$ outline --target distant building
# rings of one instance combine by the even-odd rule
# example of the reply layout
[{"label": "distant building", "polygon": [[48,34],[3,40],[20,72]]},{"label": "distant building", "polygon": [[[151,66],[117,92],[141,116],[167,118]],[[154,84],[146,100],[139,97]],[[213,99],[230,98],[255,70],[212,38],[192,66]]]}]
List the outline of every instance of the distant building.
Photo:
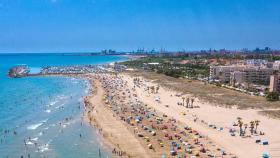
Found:
[{"label": "distant building", "polygon": [[242,69],[242,67],[238,66],[210,66],[210,77],[213,79],[219,79],[221,82],[225,83],[229,83],[230,81],[230,77],[232,72],[239,71],[243,70]]},{"label": "distant building", "polygon": [[278,92],[280,95],[280,74],[275,74],[277,75],[271,75],[270,78],[270,84],[269,91],[272,92]]},{"label": "distant building", "polygon": [[231,72],[230,77],[230,84],[234,86],[237,84],[241,84],[245,82],[246,80],[245,75],[246,77],[246,73],[245,72],[235,71],[233,72]]},{"label": "distant building", "polygon": [[248,59],[250,60],[246,60],[246,65],[254,66],[258,66],[267,65],[267,60],[259,59]]},{"label": "distant building", "polygon": [[259,84],[268,85],[270,81],[270,75],[274,74],[273,73],[273,69],[271,68],[261,67],[251,66],[247,66],[241,65],[243,66],[234,65],[230,65],[232,66],[211,66],[210,69],[210,77],[213,79],[218,79],[220,82],[225,83],[233,83],[239,81],[238,83],[243,83],[243,82]]},{"label": "distant building", "polygon": [[254,67],[250,67],[252,68],[245,68],[243,71],[247,74],[245,75],[246,81],[247,82],[259,84],[268,85],[270,82],[270,77],[273,73],[273,69],[271,68]]},{"label": "distant building", "polygon": [[266,67],[269,68],[273,68],[273,66],[274,62],[267,62]]},{"label": "distant building", "polygon": [[159,63],[155,62],[153,63],[147,63],[150,65],[159,65]]},{"label": "distant building", "polygon": [[277,71],[280,71],[280,60],[276,61],[273,63],[273,69]]}]

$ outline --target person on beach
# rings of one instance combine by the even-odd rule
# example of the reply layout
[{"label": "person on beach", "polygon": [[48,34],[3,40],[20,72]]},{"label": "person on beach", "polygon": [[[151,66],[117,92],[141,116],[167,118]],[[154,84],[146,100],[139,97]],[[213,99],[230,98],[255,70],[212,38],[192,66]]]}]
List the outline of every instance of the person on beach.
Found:
[{"label": "person on beach", "polygon": [[101,152],[99,147],[99,158],[101,158]]},{"label": "person on beach", "polygon": [[[194,131],[190,129],[180,129],[178,125],[179,123],[176,119],[163,116],[157,113],[154,108],[150,108],[141,101],[142,97],[138,97],[140,89],[146,88],[146,81],[144,82],[138,78],[133,81],[135,81],[134,85],[130,83],[126,85],[127,81],[126,81],[120,76],[116,77],[109,74],[100,74],[95,76],[95,78],[99,78],[99,82],[101,83],[101,86],[104,90],[104,97],[103,101],[108,100],[105,105],[111,106],[108,109],[113,111],[113,115],[120,120],[124,121],[131,129],[135,135],[141,132],[141,134],[144,139],[140,141],[151,142],[152,148],[148,147],[156,152],[160,150],[156,149],[161,147],[160,151],[168,151],[170,149],[168,145],[164,145],[174,142],[177,144],[173,144],[175,152],[181,153],[184,149],[180,149],[188,142],[193,151],[200,150],[198,146],[191,138],[198,134],[200,137],[199,133]],[[126,152],[121,150],[117,150],[114,148],[111,153],[117,156],[122,156],[126,155]],[[147,91],[144,93],[151,93],[151,96],[158,93],[157,87],[151,88],[153,86],[150,86],[148,92]],[[147,138],[152,130],[157,134]],[[202,136],[199,139],[199,143],[206,145],[202,140],[204,139]],[[154,144],[156,142],[160,140],[161,144],[160,147]],[[192,106],[190,101],[189,106]],[[206,155],[201,156],[206,158]],[[134,78],[130,78],[130,81]],[[119,149],[119,144],[117,144],[117,145]],[[212,151],[214,149],[208,149]],[[106,108],[108,106],[103,106]],[[139,117],[140,119],[135,119]],[[219,154],[218,156],[223,156]],[[137,130],[134,128],[137,127]],[[185,150],[189,152],[191,151]]]}]

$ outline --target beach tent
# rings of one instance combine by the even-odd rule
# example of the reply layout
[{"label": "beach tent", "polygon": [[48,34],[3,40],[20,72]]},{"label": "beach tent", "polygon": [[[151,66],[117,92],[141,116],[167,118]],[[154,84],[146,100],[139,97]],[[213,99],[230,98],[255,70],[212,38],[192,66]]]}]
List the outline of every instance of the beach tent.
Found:
[{"label": "beach tent", "polygon": [[258,143],[262,142],[261,141],[261,139],[257,138],[255,142]]},{"label": "beach tent", "polygon": [[172,149],[170,152],[171,155],[174,156],[178,153],[176,151]]},{"label": "beach tent", "polygon": [[269,145],[268,140],[263,140],[263,145],[268,145],[268,143]]}]

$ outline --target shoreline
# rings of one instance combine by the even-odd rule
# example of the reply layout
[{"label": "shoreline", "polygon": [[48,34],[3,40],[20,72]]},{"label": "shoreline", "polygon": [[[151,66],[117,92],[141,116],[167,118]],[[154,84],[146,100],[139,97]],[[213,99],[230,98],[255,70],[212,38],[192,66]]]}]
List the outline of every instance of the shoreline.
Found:
[{"label": "shoreline", "polygon": [[[108,98],[113,97],[113,98],[117,97],[120,102],[115,102],[128,104],[129,98],[131,98],[129,93],[137,93],[133,89],[131,84],[127,85],[126,94],[117,88],[121,84],[117,84],[125,78],[115,76],[110,74],[93,74],[91,79],[96,79],[93,84],[91,80],[92,87],[93,85],[97,91],[92,91],[92,95],[85,98],[86,114],[87,119],[98,128],[106,143],[108,143],[112,148],[123,151],[129,157],[168,157],[175,152],[175,155],[189,155],[198,156],[204,158],[208,157],[207,155],[228,157],[234,157],[230,150],[224,151],[222,146],[216,144],[214,140],[209,139],[208,136],[196,131],[196,129],[186,128],[186,124],[180,120],[167,113],[165,113],[151,106],[141,105],[137,104],[141,103],[137,101],[137,95],[133,96],[136,100],[137,105],[131,108],[127,105],[116,104],[112,101],[107,102]],[[124,118],[131,118],[129,117],[136,118],[141,117],[144,119],[135,125],[134,121],[129,121]],[[174,143],[187,149],[175,148]],[[98,91],[104,91],[108,92],[105,96],[104,93],[98,94]],[[175,149],[171,150],[168,144],[169,144]],[[114,91],[115,89],[117,93],[113,96]],[[132,88],[132,92],[128,92],[130,88]],[[165,136],[168,132],[170,136]],[[147,114],[152,112],[154,115]],[[158,122],[159,117],[162,121]],[[151,131],[147,130],[151,127]],[[138,112],[135,113],[136,108]],[[159,143],[158,140],[162,140]],[[153,132],[156,133],[154,136]]]},{"label": "shoreline", "polygon": [[[117,156],[124,157],[150,157],[143,148],[138,141],[138,140],[134,138],[130,131],[126,130],[126,127],[120,121],[116,119],[114,115],[110,110],[106,109],[105,105],[102,101],[103,91],[99,81],[90,81],[90,84],[93,90],[92,90],[90,95],[85,97],[84,99],[85,105],[85,114],[86,112],[85,118],[89,123],[91,125],[95,127],[99,132],[99,133],[102,137],[102,141],[108,146],[112,149],[112,156],[115,157],[119,157]],[[124,135],[121,137],[130,137],[130,141],[129,140],[128,144],[128,145],[121,143],[121,138],[116,137],[122,135]],[[138,147],[138,150],[131,150],[131,145]],[[131,143],[129,143],[129,142],[133,141],[137,144]],[[104,116],[109,120],[105,121]],[[112,121],[112,123],[111,124],[107,121]],[[114,154],[113,151],[117,151]],[[110,126],[112,128],[107,128]]]},{"label": "shoreline", "polygon": [[[107,84],[109,85],[104,78],[100,80],[100,76],[107,77],[112,80],[121,78],[125,82],[127,82],[127,88],[133,88],[133,84],[135,89],[132,93],[135,93],[138,99],[143,101],[147,105],[157,111],[157,115],[167,114],[168,116],[176,119],[181,125],[179,126],[189,125],[204,135],[221,148],[238,155],[238,157],[253,157],[259,156],[266,151],[270,152],[271,148],[277,148],[278,140],[275,136],[275,132],[277,129],[270,131],[271,122],[278,122],[257,114],[252,110],[229,109],[224,107],[216,107],[211,103],[204,100],[201,100],[196,97],[195,104],[198,104],[201,108],[187,109],[173,104],[182,99],[179,97],[174,101],[175,97],[169,97],[172,94],[180,93],[180,90],[176,91],[163,86],[157,94],[147,94],[143,85],[153,86],[157,85],[152,80],[141,78],[144,76],[139,76],[142,83],[138,85],[132,82],[135,77],[123,73],[117,74],[121,77],[115,77],[114,74],[108,73],[99,73],[95,74],[81,74],[67,75],[63,74],[57,75],[43,75],[46,76],[57,76],[78,78],[87,80],[90,86],[88,95],[84,97],[85,112],[84,119],[89,122],[90,125],[95,127],[101,137],[102,142],[112,150],[115,149],[118,154],[114,153],[112,157],[118,157],[122,154],[122,157],[143,157],[152,157],[156,154],[158,158],[164,151],[168,153],[170,152],[165,147],[161,149],[157,147],[151,137],[151,142],[157,149],[157,154],[148,149],[147,144],[142,138],[137,137],[134,131],[135,126],[131,126],[117,117],[122,115],[116,115],[110,106],[111,102],[108,104],[105,103],[105,96],[108,97],[111,92],[103,86]],[[271,145],[263,147],[254,145],[253,140],[258,137],[248,138],[230,137],[224,132],[212,131],[214,130],[199,122],[193,122],[193,118],[194,114],[201,121],[210,122],[218,126],[227,128],[229,121],[233,121],[238,116],[242,116],[247,121],[252,118],[260,118],[263,125],[259,126],[263,129],[263,127],[268,135],[260,139],[269,138]],[[134,141],[129,145],[126,143],[120,144],[127,140],[127,136]],[[161,97],[163,104],[155,102],[154,97]],[[131,149],[131,145],[136,145],[140,150],[136,151]],[[228,123],[218,121],[223,118]],[[171,107],[163,107],[164,104],[167,104]],[[205,111],[201,110],[202,109],[206,110],[210,113],[205,114]],[[215,151],[211,149],[214,153],[220,153],[220,151]],[[219,117],[214,116],[219,111]],[[192,94],[183,94],[187,96],[192,96]],[[186,116],[182,116],[182,112],[186,113]],[[105,91],[107,91],[108,95],[105,95]],[[249,153],[250,149],[255,149]],[[246,152],[241,150],[246,149]],[[246,116],[249,114],[253,116]],[[122,92],[115,89],[120,93]],[[161,137],[165,137],[162,134]],[[204,139],[202,142],[206,142]],[[139,129],[139,131],[144,132]]]}]

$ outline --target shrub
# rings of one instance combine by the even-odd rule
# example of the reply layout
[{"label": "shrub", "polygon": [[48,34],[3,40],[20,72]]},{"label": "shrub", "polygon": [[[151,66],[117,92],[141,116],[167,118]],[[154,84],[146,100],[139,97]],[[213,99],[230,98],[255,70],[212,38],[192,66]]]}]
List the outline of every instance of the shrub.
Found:
[{"label": "shrub", "polygon": [[269,92],[266,96],[266,100],[269,101],[279,101],[279,94],[276,92]]}]

